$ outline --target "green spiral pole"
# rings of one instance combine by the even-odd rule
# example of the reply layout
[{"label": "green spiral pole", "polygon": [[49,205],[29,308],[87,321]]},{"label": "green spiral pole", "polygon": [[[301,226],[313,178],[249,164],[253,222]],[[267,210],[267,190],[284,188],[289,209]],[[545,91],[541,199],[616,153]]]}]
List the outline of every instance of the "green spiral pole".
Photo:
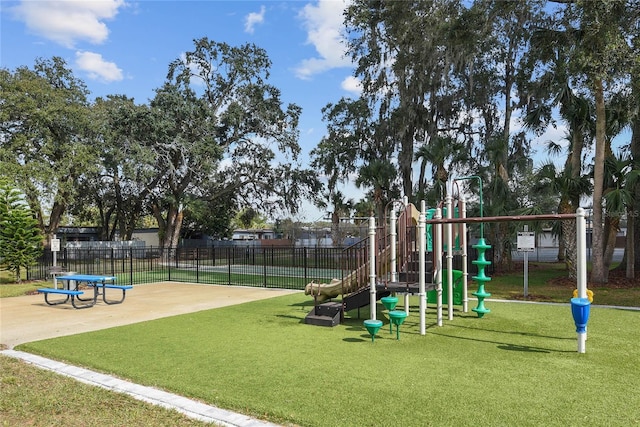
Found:
[{"label": "green spiral pole", "polygon": [[490,265],[492,261],[487,261],[485,257],[485,251],[492,247],[486,243],[483,237],[481,237],[476,245],[471,246],[478,251],[478,259],[472,261],[472,264],[476,265],[478,269],[478,275],[471,278],[478,282],[478,290],[471,295],[477,297],[478,301],[477,307],[472,309],[473,311],[477,313],[479,318],[482,318],[485,314],[490,312],[490,309],[486,308],[484,304],[484,299],[489,297],[492,295],[485,291],[485,282],[492,280],[484,274],[486,266]]},{"label": "green spiral pole", "polygon": [[[485,275],[485,268],[492,263],[486,260],[485,255],[486,250],[491,248],[491,246],[487,244],[484,238],[484,225],[481,221],[480,226],[480,237],[477,244],[472,246],[472,247],[478,251],[478,259],[473,261],[472,264],[476,265],[478,269],[478,275],[471,278],[478,282],[478,290],[471,294],[478,298],[478,307],[471,309],[477,313],[479,318],[482,318],[485,314],[491,311],[484,306],[484,299],[489,297],[492,295],[485,291],[485,282],[492,280]],[[466,177],[457,178],[456,180],[462,180],[477,179],[479,183],[479,199],[480,217],[483,217],[482,179],[478,176],[468,176]]]}]

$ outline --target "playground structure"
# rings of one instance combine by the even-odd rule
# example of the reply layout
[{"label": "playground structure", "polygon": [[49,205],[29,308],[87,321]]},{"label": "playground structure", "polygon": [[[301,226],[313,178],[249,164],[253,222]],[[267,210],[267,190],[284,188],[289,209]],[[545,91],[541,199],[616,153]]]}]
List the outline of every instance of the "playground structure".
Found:
[{"label": "playground structure", "polygon": [[[465,214],[465,200],[461,197],[458,207],[459,217],[453,218],[452,197],[448,195],[445,201],[445,219],[440,207],[435,209],[431,218],[427,219],[428,215],[423,201],[415,225],[416,208],[405,200],[399,218],[395,219],[396,205],[392,204],[388,234],[384,227],[377,228],[373,216],[369,220],[368,247],[352,259],[358,262],[342,280],[336,280],[329,286],[309,284],[305,292],[315,297],[316,303],[304,322],[311,324],[335,326],[342,320],[345,312],[367,305],[367,293],[371,319],[365,326],[373,338],[381,326],[376,318],[376,304],[379,299],[395,294],[405,294],[404,316],[389,320],[398,327],[409,313],[409,295],[417,293],[419,300],[420,334],[426,335],[425,313],[427,306],[427,291],[435,291],[437,326],[442,326],[443,294],[443,284],[447,288],[448,319],[453,320],[454,286],[453,254],[456,249],[462,256],[462,271],[456,275],[461,280],[463,313],[468,311],[468,281],[466,243],[467,223],[481,223],[480,239],[474,247],[478,252],[478,258],[471,262],[478,267],[478,274],[472,278],[478,283],[478,290],[472,294],[478,298],[478,306],[472,310],[482,317],[491,311],[484,306],[484,299],[491,295],[485,289],[485,282],[491,280],[484,273],[485,267],[491,263],[485,259],[485,252],[490,246],[485,242],[482,229],[483,222],[559,220],[575,220],[577,240],[577,298],[570,299],[578,337],[578,353],[584,353],[586,345],[586,325],[589,314],[589,303],[587,298],[586,241],[586,215],[584,209],[578,208],[575,214],[551,214],[468,218]],[[342,294],[342,302],[317,303],[319,299],[324,300],[334,298]],[[456,240],[459,244],[454,248],[454,225],[459,226]],[[443,269],[442,261],[445,250],[447,269]],[[428,236],[432,236],[432,251],[427,243]],[[427,252],[432,256],[429,262],[426,258]],[[431,276],[431,281],[427,282],[427,274]],[[345,261],[351,259],[347,254]],[[445,271],[447,279],[443,279]]]},{"label": "playground structure", "polygon": [[[313,296],[315,303],[313,309],[305,319],[306,323],[325,326],[335,326],[343,320],[344,313],[370,304],[370,295],[373,288],[377,299],[393,294],[404,294],[404,312],[409,315],[409,296],[417,294],[426,298],[425,302],[436,303],[442,313],[442,298],[448,299],[449,319],[453,319],[453,304],[460,305],[467,310],[466,225],[450,226],[445,230],[446,244],[442,244],[442,229],[419,222],[425,218],[435,218],[443,212],[449,216],[465,212],[465,203],[463,199],[453,206],[452,197],[447,197],[444,208],[426,210],[423,201],[420,211],[406,200],[390,202],[389,219],[379,228],[370,222],[368,239],[346,249],[343,256],[345,276],[341,279],[334,279],[328,283],[308,283],[304,293]],[[462,270],[453,270],[453,254],[461,255]],[[443,247],[447,252],[447,268],[442,268],[442,257],[434,255],[442,253]],[[342,296],[341,302],[333,300]],[[437,237],[432,236],[440,231]]]}]

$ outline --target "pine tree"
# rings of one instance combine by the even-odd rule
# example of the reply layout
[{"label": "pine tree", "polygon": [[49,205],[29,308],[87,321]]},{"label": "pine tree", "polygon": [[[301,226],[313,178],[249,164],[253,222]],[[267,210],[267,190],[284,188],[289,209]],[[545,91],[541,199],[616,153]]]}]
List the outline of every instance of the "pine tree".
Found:
[{"label": "pine tree", "polygon": [[37,221],[33,216],[21,193],[5,183],[0,183],[0,268],[14,272],[16,276],[16,281],[20,283],[22,269],[34,264],[36,260],[42,253],[42,238]]}]

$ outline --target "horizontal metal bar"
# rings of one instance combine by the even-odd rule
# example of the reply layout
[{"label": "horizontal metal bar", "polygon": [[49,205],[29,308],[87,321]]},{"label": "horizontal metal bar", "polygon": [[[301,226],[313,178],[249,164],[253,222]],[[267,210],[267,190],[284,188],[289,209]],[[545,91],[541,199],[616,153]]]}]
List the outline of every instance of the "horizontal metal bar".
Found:
[{"label": "horizontal metal bar", "polygon": [[452,218],[431,219],[424,221],[428,224],[461,223],[472,223],[495,222],[522,221],[558,220],[575,220],[578,216],[575,214],[540,214],[536,215],[528,215],[506,216],[480,217]]}]

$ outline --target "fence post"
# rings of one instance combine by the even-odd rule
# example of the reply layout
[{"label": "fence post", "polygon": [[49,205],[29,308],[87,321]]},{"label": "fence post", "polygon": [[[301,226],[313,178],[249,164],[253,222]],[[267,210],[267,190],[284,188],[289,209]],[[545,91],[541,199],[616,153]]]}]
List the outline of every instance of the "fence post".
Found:
[{"label": "fence post", "polygon": [[321,250],[321,249],[317,244],[314,250],[313,267],[316,268],[318,267],[319,263],[319,253]]},{"label": "fence post", "polygon": [[263,256],[263,284],[266,289],[267,285],[267,254],[265,249],[263,246],[263,252],[262,250]]},{"label": "fence post", "polygon": [[162,256],[166,258],[166,264],[168,268],[168,273],[167,271],[168,277],[168,281],[171,281],[171,248],[167,248],[165,252],[165,249],[160,252],[164,254]]},{"label": "fence post", "polygon": [[200,283],[199,280],[199,266],[200,248],[196,246],[196,283]]},{"label": "fence post", "polygon": [[228,283],[226,284],[230,285],[231,283],[231,267],[233,260],[234,253],[235,251],[233,246],[228,246],[227,249],[227,254],[228,274]]},{"label": "fence post", "polygon": [[305,282],[308,282],[307,262],[307,248],[306,245],[303,249],[303,267]]},{"label": "fence post", "polygon": [[133,247],[131,247],[129,248],[130,262],[130,279],[129,284],[132,285],[133,283]]}]

